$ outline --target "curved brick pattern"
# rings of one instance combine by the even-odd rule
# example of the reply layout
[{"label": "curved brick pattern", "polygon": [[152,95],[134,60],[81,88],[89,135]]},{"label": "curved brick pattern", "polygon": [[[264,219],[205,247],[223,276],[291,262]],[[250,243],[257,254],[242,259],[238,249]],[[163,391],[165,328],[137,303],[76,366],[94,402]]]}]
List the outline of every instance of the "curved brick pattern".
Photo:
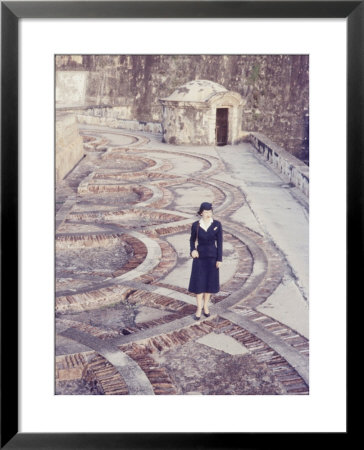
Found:
[{"label": "curved brick pattern", "polygon": [[[174,168],[173,164],[167,161],[163,161],[160,166],[158,166],[158,170],[160,171],[167,172]],[[157,168],[153,168],[150,170],[156,170]]]},{"label": "curved brick pattern", "polygon": [[121,179],[124,172],[133,172],[136,170],[144,170],[152,167],[156,165],[156,161],[152,159],[140,156],[132,156],[123,154],[118,152],[114,150],[110,150],[103,154],[102,158],[103,160],[116,159],[123,163],[122,168],[119,168],[117,172],[107,173],[96,173],[93,179],[109,179],[116,180]]},{"label": "curved brick pattern", "polygon": [[194,314],[195,306],[174,298],[144,290],[130,290],[126,298],[128,305],[140,307],[145,306],[156,308],[162,311],[166,311],[170,313],[166,316],[161,317],[157,319],[136,323],[133,326],[123,327],[118,326],[113,329],[109,327],[106,329],[99,326],[94,326],[77,320],[61,319],[63,327],[73,328],[103,340],[111,339],[123,335],[127,335],[168,323],[189,315]]},{"label": "curved brick pattern", "polygon": [[[281,253],[277,248],[273,246],[271,242],[253,231],[229,222],[228,225],[230,231],[234,234],[236,229],[236,237],[241,236],[241,240],[244,241],[244,236],[247,243],[247,248],[251,251],[253,247],[247,242],[253,243],[256,248],[261,252],[264,259],[259,262],[259,265],[264,264],[264,269],[265,275],[258,285],[250,292],[245,295],[239,300],[235,302],[235,305],[240,304],[254,308],[265,301],[275,290],[282,280],[282,275],[287,269],[287,264]],[[258,257],[253,255],[253,259],[256,261]]]},{"label": "curved brick pattern", "polygon": [[224,203],[221,207],[216,209],[219,214],[221,209],[225,217],[231,220],[230,217],[234,212],[243,206],[246,202],[245,197],[239,189],[232,185],[223,181],[219,180],[214,182],[216,186],[219,190],[224,192],[226,198]]},{"label": "curved brick pattern", "polygon": [[142,340],[137,341],[131,344],[126,344],[119,346],[120,350],[126,353],[138,347],[140,353],[154,353],[163,351],[179,345],[183,345],[193,339],[199,338],[212,331],[214,327],[213,319],[208,319],[196,325],[194,325],[165,334]]},{"label": "curved brick pattern", "polygon": [[111,221],[121,221],[123,229],[130,228],[134,228],[156,226],[181,220],[181,217],[170,213],[158,211],[153,211],[142,209],[123,209],[125,210],[89,212],[84,213],[76,212],[70,213],[70,217],[72,217],[72,221],[79,221],[92,222],[101,220],[106,222]]},{"label": "curved brick pattern", "polygon": [[[238,209],[242,207],[246,202],[244,195],[238,188],[228,183],[222,181],[209,178],[210,179],[202,181],[199,179],[193,178],[189,178],[189,181],[191,181],[197,185],[205,186],[209,186],[209,189],[213,190],[215,199],[214,201],[216,217],[222,216],[224,222],[227,220],[231,222],[230,216]],[[239,228],[241,225],[239,222]]]},{"label": "curved brick pattern", "polygon": [[[81,262],[81,269],[74,266],[73,270],[69,269],[67,270],[63,269],[60,273],[69,280],[89,280],[90,288],[88,294],[92,293],[92,297],[99,297],[94,307],[97,305],[104,306],[115,302],[111,298],[111,303],[104,300],[100,303],[100,299],[104,296],[103,291],[98,292],[98,284],[103,284],[106,277],[118,277],[131,271],[138,268],[146,259],[148,252],[146,244],[136,237],[128,235],[122,235],[110,233],[101,235],[57,236],[56,247],[58,251],[62,251],[87,248],[89,249],[98,248],[102,249],[103,253],[98,254],[101,261],[97,263],[101,270],[92,270],[88,267],[83,267]],[[58,311],[64,311],[65,309],[80,310],[80,308],[89,308],[88,301],[80,299],[79,294],[84,294],[85,288],[78,289],[71,286],[72,291],[67,292],[67,297],[57,294],[56,306]],[[110,256],[110,252],[118,251],[122,244],[122,253],[119,251],[118,255],[124,255],[124,259],[117,267],[117,271],[113,266],[117,262],[116,258],[110,264],[110,258],[102,264],[102,257],[107,249],[106,255]],[[63,287],[64,281],[57,284]],[[125,294],[120,298],[124,299]],[[98,282],[97,277],[101,277]],[[71,301],[72,306],[68,305]]]},{"label": "curved brick pattern", "polygon": [[74,328],[78,330],[98,338],[104,340],[116,337],[123,334],[122,329],[114,330],[110,328],[106,329],[99,327],[93,326],[89,324],[74,320],[66,319],[61,320],[62,325],[68,328]]},{"label": "curved brick pattern", "polygon": [[[186,181],[187,178],[158,171],[159,172],[151,171],[135,171],[123,173],[120,182],[125,180],[135,182],[157,182],[161,185],[168,183],[178,182],[182,183]],[[112,178],[112,174],[109,176]]]},{"label": "curved brick pattern", "polygon": [[95,356],[95,351],[80,353],[67,355],[57,356],[55,362],[55,395],[80,395],[99,394],[100,392],[94,380],[91,380],[85,377],[85,369],[88,364],[88,360]]},{"label": "curved brick pattern", "polygon": [[[105,173],[97,172],[94,177],[94,179],[102,179],[104,180],[108,179],[112,180],[116,180],[120,182],[128,181],[139,182],[152,182],[154,181],[162,183],[169,183],[175,181],[185,182],[185,178],[175,176],[160,172],[144,171],[135,171],[130,172],[113,172]],[[130,157],[127,155],[126,159]]]},{"label": "curved brick pattern", "polygon": [[[210,178],[223,172],[224,172],[225,168],[224,164],[222,163],[220,159],[212,155],[204,156],[200,154],[195,154],[189,152],[185,150],[180,153],[183,153],[183,156],[199,161],[203,163],[203,167],[198,171],[194,173],[194,177],[198,177],[201,176]],[[159,149],[156,151],[161,151],[167,154],[173,152],[168,152],[168,150]]]},{"label": "curved brick pattern", "polygon": [[112,277],[118,277],[137,268],[146,258],[148,253],[147,247],[144,242],[130,235],[123,235],[123,240],[129,245],[130,245],[133,250],[133,255],[128,261],[121,269],[114,272]]},{"label": "curved brick pattern", "polygon": [[[213,167],[213,165],[210,160],[210,159],[202,156],[189,153],[190,152],[182,151],[178,150],[178,153],[182,154],[183,156],[187,157],[192,160],[195,160],[201,162],[203,166],[202,169],[195,173],[198,175],[203,173],[204,174]],[[177,151],[173,152],[169,150],[158,148],[152,150],[154,155],[155,153],[157,158],[159,153],[164,156],[176,156],[176,152]],[[223,170],[223,166],[219,166],[219,170]],[[145,149],[146,152],[150,153],[149,149]],[[171,168],[175,167],[170,162]]]},{"label": "curved brick pattern", "polygon": [[136,142],[128,146],[131,147],[133,149],[142,145],[145,145],[149,143],[150,141],[150,139],[149,139],[144,136],[136,136],[128,134],[127,136],[133,136],[136,140]]},{"label": "curved brick pattern", "polygon": [[94,356],[84,369],[83,378],[88,384],[92,385],[97,394],[102,395],[126,395],[129,393],[128,388],[125,382],[118,371],[114,367],[114,366],[98,353]]},{"label": "curved brick pattern", "polygon": [[[95,352],[88,352],[88,363],[83,353],[79,354],[56,357],[56,393],[62,393],[59,385],[61,381],[76,380],[83,380],[91,393],[102,395],[126,395],[129,393],[128,388],[124,380],[116,369],[103,357]],[[155,395],[169,395],[177,393],[175,388],[166,370],[160,367],[145,351],[140,351],[135,344],[127,353],[141,368],[149,380],[154,391]]]},{"label": "curved brick pattern", "polygon": [[[128,147],[132,147],[147,144],[149,141],[149,139],[142,136],[139,136],[127,133],[123,131],[124,132],[118,132],[114,130],[108,128],[106,132],[106,129],[105,132],[109,135],[115,135],[130,138],[130,143],[127,143]],[[81,131],[81,134],[87,136],[97,136],[102,133],[99,129],[91,130],[93,129],[88,129],[87,131],[85,130]],[[109,143],[109,139],[105,139],[106,140],[108,144]]]},{"label": "curved brick pattern", "polygon": [[[141,323],[136,323],[132,326],[123,326],[112,329],[108,326],[107,328],[99,326],[95,326],[79,321],[67,319],[60,319],[63,327],[71,328],[105,341],[113,339],[119,336],[128,335],[135,333],[174,321],[184,316],[192,314],[195,308],[191,305],[187,305],[182,302],[179,302],[170,298],[157,295],[153,297],[144,292],[143,291],[140,299],[140,291],[134,297],[134,292],[132,291],[132,295],[128,296],[128,304],[135,306],[143,306],[150,305],[164,311],[170,311],[171,313],[166,316],[153,320],[146,321]],[[172,306],[176,306],[175,310],[173,310]]]},{"label": "curved brick pattern", "polygon": [[[173,322],[179,319],[185,315],[189,315],[193,312],[195,308],[190,305],[184,305],[178,313],[173,313],[161,318],[144,322],[142,323],[134,324],[133,326],[123,327],[118,333],[113,336],[109,335],[108,337],[106,331],[97,330],[99,335],[102,340],[104,338],[115,337],[118,335],[131,335],[145,330],[152,329],[157,326]],[[145,303],[139,302],[138,305],[147,305],[153,302],[146,301]],[[94,335],[92,329],[90,334]],[[188,307],[190,309],[187,311]]]},{"label": "curved brick pattern", "polygon": [[83,370],[87,363],[86,357],[81,353],[76,354],[64,355],[56,357],[55,366],[55,372],[56,382],[68,380],[82,379]]},{"label": "curved brick pattern", "polygon": [[177,222],[164,224],[146,228],[143,232],[147,235],[153,237],[161,236],[171,234],[176,234],[182,232],[189,232],[191,226],[191,222],[188,218],[188,220],[182,220]]},{"label": "curved brick pattern", "polygon": [[[165,177],[165,179],[159,179],[151,180],[151,183],[156,184],[160,187],[171,187],[183,185],[186,181],[186,179],[179,177]],[[151,175],[153,174],[151,171]]]},{"label": "curved brick pattern", "polygon": [[146,283],[152,283],[164,277],[176,266],[177,260],[177,256],[174,250],[167,242],[160,239],[154,239],[154,241],[158,243],[161,250],[161,258],[159,263],[154,267],[152,271],[141,275],[140,280]]},{"label": "curved brick pattern", "polygon": [[[179,313],[178,316],[189,314],[196,309],[193,306],[191,311],[191,305],[187,305],[182,301],[174,299],[170,297],[164,296],[160,294],[141,290],[137,290],[128,297],[128,303],[133,304],[155,307],[173,313]],[[190,312],[186,313],[187,307]]]},{"label": "curved brick pattern", "polygon": [[106,145],[109,141],[106,139],[99,138],[92,136],[83,136],[82,135],[84,144],[83,145],[84,149],[88,151],[89,152],[102,152],[106,151]]},{"label": "curved brick pattern", "polygon": [[285,387],[288,394],[308,394],[308,386],[302,378],[285,359],[264,342],[243,328],[225,319],[220,319],[220,320],[215,327],[216,328],[232,337],[241,343],[251,351],[252,355],[256,358],[258,362],[264,362],[271,368],[277,378]]},{"label": "curved brick pattern", "polygon": [[138,202],[143,202],[150,199],[153,195],[153,191],[146,187],[142,185],[136,186],[132,186],[117,184],[92,184],[88,183],[79,189],[79,194],[89,193],[93,194],[112,193],[118,193],[121,195],[126,194],[133,193],[137,194],[139,198]]},{"label": "curved brick pattern", "polygon": [[253,260],[252,255],[247,246],[236,237],[229,233],[225,233],[224,240],[232,244],[234,249],[237,254],[238,261],[237,268],[234,274],[230,280],[221,286],[221,290],[228,293],[233,292],[242,287],[250,276],[251,276],[253,267]]},{"label": "curved brick pattern", "polygon": [[[60,333],[64,337],[71,339],[96,351],[100,356],[106,360],[102,366],[102,377],[107,380],[107,385],[111,381],[113,393],[117,388],[118,382],[115,370],[117,371],[124,381],[130,394],[136,394],[153,395],[154,393],[149,380],[136,362],[126,354],[113,345],[81,331],[76,329],[69,328]],[[98,366],[101,361],[97,361]]]},{"label": "curved brick pattern", "polygon": [[202,172],[204,177],[209,177],[209,178],[219,174],[222,172],[224,172],[225,168],[223,164],[218,158],[210,156],[208,160],[210,166],[208,169],[204,169]]},{"label": "curved brick pattern", "polygon": [[90,144],[94,142],[98,139],[96,137],[92,136],[82,135],[82,133],[80,133],[82,137],[84,144],[89,144],[92,145]]},{"label": "curved brick pattern", "polygon": [[[176,148],[169,146],[162,148],[147,137],[106,129],[91,129],[83,133],[84,145],[89,151],[82,166],[88,167],[75,172],[74,180],[64,192],[82,195],[82,199],[75,197],[67,208],[63,207],[62,225],[56,238],[56,249],[99,248],[121,241],[131,248],[127,261],[107,279],[90,289],[83,288],[71,294],[72,278],[87,281],[87,277],[98,277],[97,271],[85,274],[70,271],[70,288],[67,292],[66,279],[61,284],[65,291],[56,297],[56,312],[90,311],[123,302],[122,307],[154,311],[154,317],[141,323],[129,322],[112,325],[108,322],[95,326],[82,320],[58,319],[70,332],[60,334],[84,344],[95,350],[93,367],[89,358],[80,365],[67,367],[68,374],[87,370],[87,378],[81,378],[93,393],[126,395],[128,390],[122,376],[122,356],[116,354],[115,345],[137,363],[149,380],[155,394],[177,394],[181,392],[174,384],[166,368],[160,366],[152,356],[196,340],[210,333],[226,334],[244,345],[259,364],[264,364],[288,394],[308,394],[305,362],[309,351],[308,340],[287,326],[258,312],[254,309],[267,300],[281,283],[284,274],[290,274],[290,268],[283,254],[270,239],[238,222],[234,213],[247,204],[243,190],[226,181],[224,161],[204,149]],[[186,183],[190,193],[206,193],[214,204],[216,218],[224,223],[224,239],[234,251],[236,262],[229,278],[221,287],[221,291],[211,298],[210,319],[202,318],[199,323],[194,322],[195,298],[185,289],[162,281],[172,271],[177,270],[177,251],[168,241],[163,236],[185,234],[187,240],[193,217],[185,212],[178,213],[178,197]],[[134,140],[129,144],[115,145],[116,139],[109,134]],[[98,347],[109,344],[113,347],[111,359]],[[180,155],[183,168],[179,172],[178,159]],[[188,160],[193,169],[186,175]],[[255,332],[255,326],[259,326],[259,332]]]},{"label": "curved brick pattern", "polygon": [[139,350],[137,345],[134,345],[131,349],[126,352],[132,359],[136,361],[148,378],[152,386],[155,395],[173,395],[177,393],[177,391],[167,371],[159,366],[153,359],[144,352]]},{"label": "curved brick pattern", "polygon": [[133,351],[140,354],[151,354],[166,351],[176,346],[183,345],[192,340],[195,340],[211,332],[218,333],[223,333],[235,339],[246,347],[258,362],[264,362],[272,371],[277,379],[285,388],[287,394],[308,394],[308,388],[305,382],[283,357],[273,350],[265,343],[251,333],[228,320],[217,317],[183,329],[130,344],[126,344],[119,347],[123,352],[130,354]]},{"label": "curved brick pattern", "polygon": [[235,306],[234,310],[239,310],[239,313],[253,322],[257,322],[265,328],[270,331],[274,334],[279,336],[284,342],[291,346],[299,352],[304,355],[308,357],[309,355],[309,341],[304,337],[295,331],[294,331],[287,326],[261,313],[254,310],[239,306]]},{"label": "curved brick pattern", "polygon": [[[206,181],[210,180],[212,176],[217,175],[225,170],[224,166],[218,158],[210,156],[207,158],[200,155],[193,154],[185,151],[179,153],[185,157],[187,157],[192,161],[197,161],[202,164],[202,168],[195,172],[189,180],[199,182],[199,177],[203,177]],[[151,151],[150,149],[138,149],[138,152],[144,152],[149,155],[152,153],[155,158],[158,159],[159,155],[164,156],[176,156],[176,152],[172,152],[168,150],[158,148]],[[161,171],[168,171],[176,168],[171,162],[165,161],[159,169]],[[125,153],[130,153],[132,150],[125,149]],[[217,197],[215,200],[215,204],[217,204],[219,200]],[[213,185],[220,182],[214,181]]]},{"label": "curved brick pattern", "polygon": [[110,286],[103,288],[86,292],[82,292],[72,295],[63,295],[56,297],[55,306],[56,312],[60,313],[65,312],[73,312],[89,310],[109,306],[124,301],[132,290],[127,288],[119,286]]},{"label": "curved brick pattern", "polygon": [[134,154],[146,153],[148,150],[137,147],[135,147],[131,145],[130,145],[126,147],[122,146],[110,147],[107,149],[111,152],[110,153],[114,152],[121,155]]},{"label": "curved brick pattern", "polygon": [[125,237],[119,234],[108,233],[108,234],[100,232],[99,234],[81,234],[77,235],[71,234],[64,234],[58,233],[56,236],[56,249],[79,248],[83,248],[98,247],[108,245],[112,245],[116,243],[120,242],[120,240],[128,241]]},{"label": "curved brick pattern", "polygon": [[208,188],[213,194],[214,198],[214,207],[216,214],[215,214],[218,219],[218,214],[225,214],[225,207],[226,209],[225,203],[227,199],[228,193],[229,191],[223,189],[217,182],[213,181],[209,178],[203,181],[200,179],[191,177],[187,181],[199,186],[203,187],[204,189]]},{"label": "curved brick pattern", "polygon": [[170,205],[174,199],[174,196],[172,192],[168,189],[164,187],[161,187],[162,192],[163,194],[163,198],[154,203],[153,206],[155,208],[164,208]]}]

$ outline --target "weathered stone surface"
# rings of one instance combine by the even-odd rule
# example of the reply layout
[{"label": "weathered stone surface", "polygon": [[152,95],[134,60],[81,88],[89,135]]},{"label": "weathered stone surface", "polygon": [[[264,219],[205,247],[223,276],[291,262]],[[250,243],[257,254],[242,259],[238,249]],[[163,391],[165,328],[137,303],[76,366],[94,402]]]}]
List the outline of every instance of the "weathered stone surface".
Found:
[{"label": "weathered stone surface", "polygon": [[[64,71],[78,73],[88,73],[85,95],[85,106],[107,105],[112,108],[118,108],[115,119],[162,123],[162,109],[158,101],[159,98],[167,97],[175,90],[191,80],[210,80],[223,86],[230,91],[238,92],[247,102],[242,112],[241,130],[262,132],[291,153],[304,160],[308,159],[309,55],[61,55],[56,57],[56,68],[58,73]],[[104,114],[105,110],[98,113]]]},{"label": "weathered stone surface", "polygon": [[[165,352],[161,355],[153,354],[154,358],[160,366],[167,369],[173,382],[178,388],[178,394],[224,395],[276,395],[285,393],[283,386],[274,378],[264,363],[257,363],[255,359],[248,355],[239,355],[231,356],[224,352],[211,348],[206,351],[206,347],[194,342],[190,342]],[[188,359],[188,370],[186,370],[186,363]]]},{"label": "weathered stone surface", "polygon": [[135,318],[135,323],[141,323],[146,322],[150,320],[153,320],[158,319],[165,316],[169,314],[168,312],[162,311],[158,309],[143,306],[139,308],[137,314]]},{"label": "weathered stone surface", "polygon": [[97,391],[92,389],[92,385],[87,383],[83,380],[68,380],[64,381],[57,381],[56,386],[55,394],[58,395],[97,395],[98,393]]},{"label": "weathered stone surface", "polygon": [[[215,145],[219,143],[232,144],[239,142],[241,138],[241,121],[242,109],[245,101],[239,93],[229,91],[222,86],[209,80],[194,80],[176,89],[170,96],[160,99],[163,109],[163,141],[168,143],[179,144],[210,145]],[[227,115],[223,133],[217,132],[219,127],[218,112],[221,108]]]},{"label": "weathered stone surface", "polygon": [[57,114],[56,119],[56,144],[55,155],[56,181],[58,181],[65,177],[83,157],[84,156],[83,147],[83,140],[79,134],[77,121],[74,115],[68,114]]}]

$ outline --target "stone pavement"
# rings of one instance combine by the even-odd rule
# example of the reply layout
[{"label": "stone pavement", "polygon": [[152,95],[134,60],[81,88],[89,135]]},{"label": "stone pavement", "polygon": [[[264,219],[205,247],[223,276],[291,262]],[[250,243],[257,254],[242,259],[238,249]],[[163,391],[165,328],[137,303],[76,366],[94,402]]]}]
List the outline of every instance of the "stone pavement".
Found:
[{"label": "stone pavement", "polygon": [[[160,136],[98,126],[83,125],[80,129],[84,142],[85,156],[76,167],[56,188],[56,394],[105,395],[176,395],[296,395],[309,393],[308,286],[308,201],[302,194],[284,180],[246,142],[235,146],[213,147],[174,146],[161,143]],[[187,291],[192,261],[189,255],[189,232],[201,201],[213,202],[215,218],[222,222],[224,231],[224,260],[220,272],[221,291],[211,298],[210,317],[194,321],[195,297]]]}]

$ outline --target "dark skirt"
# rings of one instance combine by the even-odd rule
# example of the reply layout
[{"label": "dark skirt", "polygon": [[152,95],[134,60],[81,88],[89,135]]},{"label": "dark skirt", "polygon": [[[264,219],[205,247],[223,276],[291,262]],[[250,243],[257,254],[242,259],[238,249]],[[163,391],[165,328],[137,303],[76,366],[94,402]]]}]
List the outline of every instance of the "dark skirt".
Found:
[{"label": "dark skirt", "polygon": [[219,269],[216,268],[216,258],[194,258],[192,264],[192,268],[188,291],[196,294],[205,293],[215,293],[219,292],[220,288],[219,281]]}]

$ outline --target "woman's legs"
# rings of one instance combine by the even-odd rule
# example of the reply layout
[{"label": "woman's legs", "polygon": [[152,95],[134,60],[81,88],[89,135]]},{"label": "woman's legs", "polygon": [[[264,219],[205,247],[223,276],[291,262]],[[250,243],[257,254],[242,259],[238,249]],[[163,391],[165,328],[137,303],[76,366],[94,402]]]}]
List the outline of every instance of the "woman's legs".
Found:
[{"label": "woman's legs", "polygon": [[196,316],[196,317],[200,317],[202,312],[202,307],[203,309],[205,314],[209,314],[209,310],[208,305],[211,295],[211,293],[202,293],[200,294],[196,294],[197,307]]},{"label": "woman's legs", "polygon": [[203,301],[203,293],[196,295],[197,305],[196,317],[200,317],[201,316]]},{"label": "woman's legs", "polygon": [[208,304],[210,299],[211,295],[210,293],[204,293],[204,305],[203,307],[205,314],[209,314]]}]

